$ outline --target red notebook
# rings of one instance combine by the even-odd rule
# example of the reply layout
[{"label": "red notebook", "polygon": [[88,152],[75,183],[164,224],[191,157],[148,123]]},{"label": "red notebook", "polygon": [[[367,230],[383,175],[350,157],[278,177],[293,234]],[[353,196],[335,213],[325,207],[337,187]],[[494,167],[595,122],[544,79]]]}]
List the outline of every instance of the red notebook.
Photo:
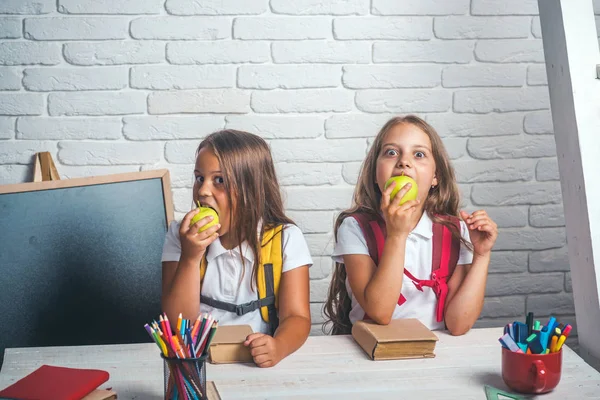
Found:
[{"label": "red notebook", "polygon": [[23,400],[79,400],[96,389],[96,388],[109,379],[109,372],[100,370],[68,368],[44,365],[36,370],[0,392],[0,397],[5,398]]}]

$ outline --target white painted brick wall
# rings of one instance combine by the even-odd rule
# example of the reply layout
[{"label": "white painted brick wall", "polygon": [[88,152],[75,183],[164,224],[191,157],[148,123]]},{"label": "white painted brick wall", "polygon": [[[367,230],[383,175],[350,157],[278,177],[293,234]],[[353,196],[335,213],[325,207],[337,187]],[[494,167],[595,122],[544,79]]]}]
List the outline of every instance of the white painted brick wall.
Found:
[{"label": "white painted brick wall", "polygon": [[230,0],[226,1],[218,0],[166,0],[166,9],[170,14],[179,15],[245,15],[262,14],[268,10],[268,1],[264,0],[249,1],[245,0]]},{"label": "white painted brick wall", "polygon": [[534,86],[539,85],[543,86],[547,85],[547,78],[545,64],[539,65],[532,65],[528,66],[527,71],[527,85]]},{"label": "white painted brick wall", "polygon": [[17,90],[17,91],[21,89],[22,70],[15,68],[0,67],[0,90]]},{"label": "white painted brick wall", "polygon": [[454,0],[450,1],[442,0],[405,0],[401,2],[393,0],[372,0],[372,13],[376,15],[461,15],[468,14],[470,0]]},{"label": "white painted brick wall", "polygon": [[24,21],[24,35],[26,39],[37,40],[95,40],[126,39],[128,36],[127,32],[128,28],[128,20],[121,17],[79,17],[75,18],[67,17],[48,17],[44,18],[26,18]]},{"label": "white painted brick wall", "polygon": [[148,114],[154,114],[204,113],[246,113],[250,111],[249,103],[250,93],[232,89],[208,89],[206,90],[188,90],[179,92],[175,91],[155,92],[151,93],[148,97]]},{"label": "white painted brick wall", "polygon": [[31,14],[33,15],[50,13],[56,11],[56,0],[3,0],[0,4],[0,13],[7,14]]},{"label": "white painted brick wall", "polygon": [[342,138],[365,137],[371,137],[375,135],[368,132],[378,132],[385,122],[393,116],[392,114],[362,114],[353,113],[349,114],[334,115],[328,118],[325,123],[325,136],[328,138]]},{"label": "white painted brick wall", "polygon": [[444,68],[442,75],[442,83],[444,87],[506,87],[520,87],[524,85],[526,73],[526,67],[522,65],[517,64],[495,65],[455,65]]},{"label": "white painted brick wall", "polygon": [[549,100],[547,96],[547,88],[543,87],[529,87],[520,89],[506,88],[496,88],[472,89],[454,92],[454,112],[477,113],[504,112],[526,110],[540,110],[549,108]]},{"label": "white painted brick wall", "polygon": [[122,132],[124,137],[129,140],[158,140],[187,139],[200,138],[207,134],[224,128],[225,121],[223,116],[215,115],[208,115],[206,116],[133,116],[123,118],[123,127]]},{"label": "white painted brick wall", "polygon": [[359,63],[369,63],[371,59],[371,43],[367,42],[351,41],[297,41],[293,42],[275,42],[271,44],[273,63],[346,63],[350,64]]},{"label": "white painted brick wall", "polygon": [[438,132],[442,137],[451,136],[471,136],[475,137],[486,136],[497,136],[516,135],[522,133],[523,129],[523,120],[524,114],[519,112],[512,113],[472,114],[458,114],[452,113],[430,114],[426,115],[426,119]]},{"label": "white painted brick wall", "polygon": [[284,0],[270,0],[271,11],[276,14],[299,15],[364,15],[369,13],[369,0],[335,0],[324,2],[320,0],[300,0],[296,1]]},{"label": "white painted brick wall", "polygon": [[113,14],[117,15],[122,14],[160,14],[164,7],[164,0],[158,0],[131,1],[109,0],[58,0],[58,11],[67,14]]},{"label": "white painted brick wall", "polygon": [[15,128],[16,118],[6,117],[0,117],[0,139],[10,139],[14,137],[15,132]]},{"label": "white painted brick wall", "polygon": [[426,17],[350,17],[334,19],[333,28],[334,37],[339,40],[365,40],[369,39],[376,40],[429,40],[432,36],[432,18]]},{"label": "white painted brick wall", "polygon": [[226,128],[251,131],[261,135],[264,139],[270,139],[285,138],[289,139],[298,138],[315,138],[323,135],[324,129],[324,116],[310,115],[291,116],[283,115],[230,115],[226,117]]},{"label": "white painted brick wall", "polygon": [[550,159],[542,159],[537,163],[536,168],[536,179],[539,181],[560,180],[559,176],[558,165],[556,158]]},{"label": "white painted brick wall", "polygon": [[178,40],[212,40],[229,38],[231,36],[230,19],[217,17],[141,17],[130,22],[130,31],[132,39]]},{"label": "white painted brick wall", "polygon": [[[276,165],[276,168],[280,185],[285,186],[303,185],[308,186],[331,185],[342,184],[342,163],[313,163],[305,162],[301,163],[295,162],[281,162]],[[330,232],[332,224],[327,222],[328,229],[320,232]],[[319,224],[323,224],[323,221],[315,221],[312,223]],[[302,219],[311,219],[307,216]]]},{"label": "white painted brick wall", "polygon": [[139,64],[154,64],[164,62],[165,47],[164,43],[157,41],[104,41],[100,42],[85,42],[65,43],[63,52],[65,61],[71,64],[76,65],[88,66],[93,65],[116,65]]},{"label": "white painted brick wall", "polygon": [[[387,119],[399,113],[419,113],[438,130],[453,161],[466,209],[486,208],[500,226],[500,236],[491,262],[486,301],[479,326],[501,325],[523,315],[528,308],[542,316],[554,313],[573,317],[572,292],[566,247],[559,176],[549,104],[537,0],[232,0],[4,0],[0,2],[0,183],[13,183],[31,180],[33,153],[49,150],[64,178],[163,168],[171,170],[174,204],[178,218],[189,209],[195,148],[206,134],[224,128],[247,130],[263,136],[271,145],[287,210],[305,232],[316,265],[310,269],[313,333],[320,333],[321,307],[330,280],[333,221],[339,211],[349,206],[361,163],[374,135]],[[600,16],[600,1],[594,0],[595,12]]]},{"label": "white painted brick wall", "polygon": [[523,39],[510,40],[504,39],[499,40],[478,41],[475,48],[475,59],[480,62],[503,63],[523,62],[540,63],[544,63],[543,44],[541,40]]},{"label": "white painted brick wall", "polygon": [[256,91],[252,93],[251,102],[251,107],[254,112],[259,113],[294,113],[298,112],[302,113],[319,112],[350,112],[353,108],[353,96],[352,92],[335,89],[324,90],[310,89],[304,89],[306,90],[290,91],[277,90],[273,91]]},{"label": "white painted brick wall", "polygon": [[452,92],[441,90],[414,89],[398,89],[396,90],[370,90],[358,91],[356,95],[356,107],[361,111],[375,113],[388,113],[392,112],[399,113],[416,112],[414,113],[435,112],[444,112],[449,110],[452,105]]},{"label": "white painted brick wall", "polygon": [[546,137],[542,136],[532,136],[526,137],[523,136],[519,137],[511,137],[510,141],[503,137],[489,138],[475,138],[469,139],[467,146],[469,153],[473,158],[480,159],[500,159],[513,158],[536,157],[548,157],[556,155],[554,144],[548,141]]},{"label": "white painted brick wall", "polygon": [[433,65],[427,65],[423,66],[419,65],[385,66],[358,65],[354,66],[344,66],[342,80],[345,87],[351,89],[360,89],[379,88],[383,89],[400,88],[432,88],[440,85],[441,79],[441,66]]},{"label": "white painted brick wall", "polygon": [[325,65],[285,65],[263,66],[240,66],[238,70],[237,79],[237,84],[239,88],[256,89],[291,89],[314,88],[334,88],[340,86],[340,75],[341,67],[336,65]]},{"label": "white painted brick wall", "polygon": [[525,38],[529,37],[531,22],[531,18],[527,17],[490,17],[456,16],[440,17],[435,18],[434,28],[435,36],[441,39],[491,39],[514,38]]},{"label": "white painted brick wall", "polygon": [[373,43],[373,61],[376,63],[412,63],[416,62],[441,63],[454,63],[461,64],[468,63],[473,60],[473,47],[474,43],[471,41],[431,41],[409,42],[386,42],[382,41]]},{"label": "white painted brick wall", "polygon": [[166,57],[168,62],[172,64],[231,64],[254,63],[267,63],[270,59],[270,47],[268,42],[236,41],[200,41],[196,42],[172,42],[167,44],[166,49]]},{"label": "white painted brick wall", "polygon": [[270,142],[273,155],[276,159],[285,162],[289,162],[298,161],[316,163],[335,162],[362,161],[366,154],[366,141],[363,139],[340,139],[318,140],[293,139],[291,140],[284,139]]},{"label": "white painted brick wall", "polygon": [[42,95],[30,93],[24,93],[4,92],[0,94],[0,115],[41,115],[44,111],[44,98]]},{"label": "white painted brick wall", "polygon": [[122,138],[122,123],[121,119],[117,117],[77,118],[39,117],[19,117],[16,123],[16,139],[39,140],[75,140],[90,139],[94,140],[111,139],[116,140]]},{"label": "white painted brick wall", "polygon": [[553,133],[553,125],[551,117],[551,114],[549,110],[540,111],[531,113],[525,116],[524,123],[524,129],[526,133],[531,134],[549,134]]},{"label": "white painted brick wall", "polygon": [[56,43],[9,41],[0,42],[0,64],[5,65],[58,65],[61,61],[61,46]]},{"label": "white painted brick wall", "polygon": [[68,116],[89,115],[91,116],[112,115],[143,114],[146,110],[145,102],[146,98],[146,93],[127,91],[109,92],[85,91],[83,92],[57,92],[48,94],[48,114],[51,116]]},{"label": "white painted brick wall", "polygon": [[211,66],[140,66],[131,68],[130,77],[130,84],[132,88],[137,89],[161,90],[176,89],[220,88],[229,88],[234,87],[235,81],[235,68],[230,66]]},{"label": "white painted brick wall", "polygon": [[489,207],[487,211],[491,217],[496,221],[498,221],[498,227],[501,228],[526,227],[527,223],[527,217],[528,207],[524,206],[508,206],[506,207]]},{"label": "white painted brick wall", "polygon": [[99,143],[95,144],[93,153],[88,151],[89,142],[62,141],[58,143],[59,150],[58,157],[61,162],[67,165],[110,165],[118,163],[121,164],[150,164],[160,161],[163,147],[160,142],[139,142]]},{"label": "white painted brick wall", "polygon": [[509,163],[503,160],[457,160],[454,164],[457,174],[457,181],[461,183],[492,182],[530,181],[534,178],[536,161],[527,159],[519,159]]},{"label": "white painted brick wall", "polygon": [[296,17],[243,17],[234,19],[233,26],[233,36],[235,39],[248,40],[291,40],[314,39],[326,39],[331,38],[331,18],[323,17],[314,17],[310,18]]},{"label": "white painted brick wall", "polygon": [[13,39],[22,37],[22,24],[21,19],[12,17],[4,17],[0,19],[0,39]]},{"label": "white painted brick wall", "polygon": [[98,67],[93,69],[85,68],[28,68],[24,70],[24,76],[22,82],[25,89],[29,91],[39,91],[43,92],[58,91],[106,90],[118,90],[127,88],[129,79],[128,76],[129,69],[125,67]]}]

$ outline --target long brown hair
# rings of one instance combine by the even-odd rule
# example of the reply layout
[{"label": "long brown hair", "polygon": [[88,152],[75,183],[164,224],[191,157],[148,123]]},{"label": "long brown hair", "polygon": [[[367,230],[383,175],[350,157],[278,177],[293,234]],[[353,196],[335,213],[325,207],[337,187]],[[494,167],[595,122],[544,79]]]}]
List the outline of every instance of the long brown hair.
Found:
[{"label": "long brown hair", "polygon": [[[254,255],[253,276],[253,285],[256,280],[257,268],[260,261],[260,253],[262,238],[265,231],[283,224],[294,224],[292,220],[285,215],[283,203],[270,149],[265,140],[256,135],[246,132],[228,129],[215,132],[206,137],[200,144],[197,150],[196,157],[203,147],[210,147],[216,155],[223,173],[225,186],[230,206],[230,220],[234,229],[233,236],[241,252],[241,243],[247,241]],[[260,220],[262,224],[258,232]]]},{"label": "long brown hair", "polygon": [[[382,148],[383,142],[386,135],[394,126],[401,124],[411,124],[422,130],[430,138],[436,169],[437,185],[430,189],[423,208],[433,222],[440,223],[448,227],[454,237],[470,248],[470,244],[463,239],[460,232],[453,223],[438,216],[459,216],[460,196],[453,169],[442,141],[435,129],[424,120],[414,115],[409,115],[402,117],[395,117],[389,120],[381,129],[375,138],[359,172],[359,177],[354,191],[352,207],[340,213],[335,223],[334,231],[336,242],[338,229],[344,219],[352,214],[361,213],[369,215],[374,219],[380,218],[380,206],[382,194],[375,180],[377,160]],[[351,306],[351,300],[345,285],[347,275],[344,264],[336,263],[329,289],[328,297],[324,307],[326,321],[332,323],[331,334],[348,334],[352,327],[349,317]]]}]

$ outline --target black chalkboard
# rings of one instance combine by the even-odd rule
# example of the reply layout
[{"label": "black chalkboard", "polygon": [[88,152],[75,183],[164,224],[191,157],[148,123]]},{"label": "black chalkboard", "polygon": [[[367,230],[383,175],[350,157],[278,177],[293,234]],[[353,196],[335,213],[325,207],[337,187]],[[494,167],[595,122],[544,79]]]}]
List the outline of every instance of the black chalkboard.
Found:
[{"label": "black chalkboard", "polygon": [[0,353],[3,358],[5,348],[39,346],[129,343],[150,341],[142,325],[157,317],[160,311],[161,275],[161,253],[167,227],[173,213],[168,170],[159,170],[79,179],[0,186]]}]

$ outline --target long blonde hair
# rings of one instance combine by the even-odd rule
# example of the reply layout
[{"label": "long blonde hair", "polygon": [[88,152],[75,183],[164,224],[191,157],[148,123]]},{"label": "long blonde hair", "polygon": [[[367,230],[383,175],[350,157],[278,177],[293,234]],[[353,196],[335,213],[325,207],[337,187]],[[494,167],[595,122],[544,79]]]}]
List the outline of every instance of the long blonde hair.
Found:
[{"label": "long blonde hair", "polygon": [[[197,150],[196,155],[205,147],[210,147],[213,151],[217,158],[224,176],[224,182],[230,206],[230,221],[235,221],[233,236],[242,253],[241,244],[246,240],[254,255],[253,277],[252,282],[256,281],[257,270],[260,260],[261,241],[265,231],[283,224],[295,223],[285,215],[282,199],[270,149],[267,143],[259,136],[246,132],[228,129],[212,133],[201,142]],[[258,235],[259,223],[263,221]]]},{"label": "long blonde hair", "polygon": [[[435,129],[424,120],[414,115],[410,115],[402,117],[395,117],[389,120],[381,129],[375,138],[359,172],[359,177],[354,191],[352,207],[340,213],[335,223],[334,232],[336,241],[339,227],[345,218],[358,213],[366,214],[374,219],[381,218],[379,213],[382,194],[376,182],[376,165],[386,134],[394,127],[401,124],[411,124],[419,128],[429,137],[432,147],[432,152],[436,167],[436,176],[439,184],[430,189],[423,207],[433,222],[442,224],[448,227],[454,237],[469,247],[454,224],[438,215],[459,217],[460,196],[454,171],[442,141]],[[349,317],[351,306],[351,300],[345,285],[346,277],[346,272],[344,264],[336,263],[329,289],[328,297],[324,307],[324,312],[327,323],[332,323],[331,334],[348,334],[352,327]]]}]

